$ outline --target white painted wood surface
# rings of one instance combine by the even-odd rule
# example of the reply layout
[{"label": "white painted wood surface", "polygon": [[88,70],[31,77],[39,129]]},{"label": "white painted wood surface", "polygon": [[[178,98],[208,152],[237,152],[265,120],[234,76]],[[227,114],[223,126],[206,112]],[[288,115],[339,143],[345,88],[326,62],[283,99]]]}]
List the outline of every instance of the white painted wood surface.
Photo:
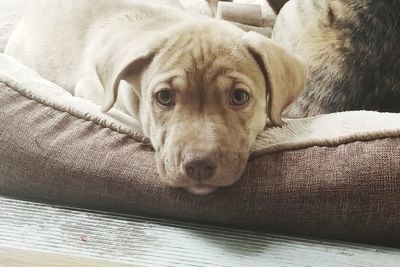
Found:
[{"label": "white painted wood surface", "polygon": [[183,223],[140,217],[129,217],[97,212],[79,211],[44,204],[0,198],[0,249],[21,249],[41,252],[62,254],[74,257],[83,257],[136,265],[179,266],[322,266],[400,266],[400,250],[396,249],[336,242],[320,241],[287,237],[255,232]]}]

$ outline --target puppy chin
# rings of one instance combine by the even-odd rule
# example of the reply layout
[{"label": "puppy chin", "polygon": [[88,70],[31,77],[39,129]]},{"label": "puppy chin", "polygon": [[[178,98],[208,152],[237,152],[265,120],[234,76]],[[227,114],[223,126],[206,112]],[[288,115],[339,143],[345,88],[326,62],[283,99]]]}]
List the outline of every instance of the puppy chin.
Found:
[{"label": "puppy chin", "polygon": [[193,194],[198,195],[204,195],[209,194],[217,190],[218,188],[217,186],[203,185],[192,185],[194,186],[190,186],[183,188],[187,191]]}]

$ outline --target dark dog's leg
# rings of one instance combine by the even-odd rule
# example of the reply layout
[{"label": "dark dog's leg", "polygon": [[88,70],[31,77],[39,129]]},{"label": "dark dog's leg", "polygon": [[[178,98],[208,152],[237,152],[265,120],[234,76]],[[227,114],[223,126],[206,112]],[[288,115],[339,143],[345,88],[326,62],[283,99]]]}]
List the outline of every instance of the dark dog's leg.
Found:
[{"label": "dark dog's leg", "polygon": [[278,14],[280,10],[289,0],[267,0],[267,1],[272,8],[276,14]]}]

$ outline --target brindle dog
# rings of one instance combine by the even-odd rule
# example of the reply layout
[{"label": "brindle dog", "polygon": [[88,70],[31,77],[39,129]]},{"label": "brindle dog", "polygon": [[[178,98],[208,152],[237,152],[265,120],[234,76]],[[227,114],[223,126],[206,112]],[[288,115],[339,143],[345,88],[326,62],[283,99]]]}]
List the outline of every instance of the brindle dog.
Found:
[{"label": "brindle dog", "polygon": [[296,54],[304,58],[309,66],[309,75],[306,88],[299,99],[288,109],[287,116],[299,117],[350,110],[372,110],[384,112],[400,112],[400,0],[291,0],[283,7],[278,16],[273,34],[273,39]]}]

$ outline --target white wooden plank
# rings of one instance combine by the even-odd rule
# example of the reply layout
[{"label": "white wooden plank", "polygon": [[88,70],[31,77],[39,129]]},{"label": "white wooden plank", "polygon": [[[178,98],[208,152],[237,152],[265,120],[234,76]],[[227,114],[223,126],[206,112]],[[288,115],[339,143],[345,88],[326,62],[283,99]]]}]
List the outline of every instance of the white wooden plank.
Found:
[{"label": "white wooden plank", "polygon": [[0,198],[0,246],[21,249],[41,251],[49,253],[60,253],[72,256],[96,258],[100,260],[111,260],[123,263],[145,264],[167,266],[399,266],[400,260],[400,250],[396,249],[345,243],[312,240],[287,237],[255,232],[190,224],[138,217],[124,217],[111,214],[72,210],[43,204]]}]

